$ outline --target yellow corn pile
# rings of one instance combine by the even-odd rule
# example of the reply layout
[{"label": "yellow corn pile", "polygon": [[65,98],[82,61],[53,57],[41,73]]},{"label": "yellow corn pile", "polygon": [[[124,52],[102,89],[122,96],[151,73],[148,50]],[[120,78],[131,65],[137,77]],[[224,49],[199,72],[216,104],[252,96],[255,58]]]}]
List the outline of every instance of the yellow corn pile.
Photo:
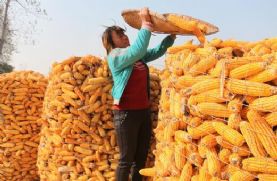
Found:
[{"label": "yellow corn pile", "polygon": [[182,181],[187,180],[234,180],[276,179],[277,171],[277,137],[276,133],[277,79],[276,67],[277,59],[277,37],[256,42],[245,42],[230,40],[213,39],[202,47],[195,45],[190,41],[180,46],[170,47],[166,58],[166,68],[161,75],[161,94],[158,126],[154,129],[157,142],[155,152],[155,165],[141,170],[140,173],[156,180]]},{"label": "yellow corn pile", "polygon": [[[153,67],[149,67],[150,75],[150,91],[151,111],[152,127],[155,128],[157,127],[158,121],[159,103],[161,91],[160,80],[160,70],[156,69]],[[151,138],[151,146],[149,150],[148,156],[146,164],[146,167],[150,167],[154,166],[154,163],[155,157],[153,153],[154,150],[156,146],[156,141],[155,136],[153,131]],[[148,180],[150,180],[149,177]]]},{"label": "yellow corn pile", "polygon": [[[112,109],[113,100],[111,94],[112,82],[111,75],[108,69],[107,62],[93,56],[86,56],[84,57],[72,57],[60,63],[53,64],[49,79],[49,83],[44,100],[43,119],[37,164],[41,181],[47,181],[71,180],[86,181],[91,180],[110,181],[115,180],[115,170],[117,166],[119,157],[119,149],[116,142],[116,137],[112,117]],[[159,71],[151,68],[151,97],[154,100],[151,106],[153,119],[157,120],[158,107],[160,91],[159,80]],[[147,166],[154,166],[154,156],[149,154]],[[155,148],[155,143],[153,138],[151,148]],[[153,124],[157,124],[155,120]]]},{"label": "yellow corn pile", "polygon": [[39,135],[41,124],[39,121],[42,111],[43,99],[47,84],[47,79],[41,74],[31,71],[19,71],[0,75],[0,154],[0,181],[10,181],[17,180],[32,181],[39,178],[36,165],[37,155],[37,150],[39,142]]}]

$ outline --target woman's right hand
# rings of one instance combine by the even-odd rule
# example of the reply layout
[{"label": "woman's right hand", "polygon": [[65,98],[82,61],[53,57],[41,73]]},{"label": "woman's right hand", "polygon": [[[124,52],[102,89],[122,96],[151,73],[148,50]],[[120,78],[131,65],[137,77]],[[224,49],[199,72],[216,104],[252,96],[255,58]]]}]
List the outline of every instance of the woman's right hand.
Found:
[{"label": "woman's right hand", "polygon": [[142,23],[151,23],[152,24],[151,18],[149,13],[149,9],[146,7],[144,8],[142,8],[139,13]]}]

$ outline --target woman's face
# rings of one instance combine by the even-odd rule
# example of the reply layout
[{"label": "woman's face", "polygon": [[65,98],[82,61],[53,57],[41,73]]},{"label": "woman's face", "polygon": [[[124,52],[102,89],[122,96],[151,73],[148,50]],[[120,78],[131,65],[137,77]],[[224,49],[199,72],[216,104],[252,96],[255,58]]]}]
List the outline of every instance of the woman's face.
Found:
[{"label": "woman's face", "polygon": [[113,48],[125,48],[129,46],[130,46],[129,39],[127,35],[123,32],[119,32],[113,31],[111,33],[112,40],[114,44],[115,47]]}]

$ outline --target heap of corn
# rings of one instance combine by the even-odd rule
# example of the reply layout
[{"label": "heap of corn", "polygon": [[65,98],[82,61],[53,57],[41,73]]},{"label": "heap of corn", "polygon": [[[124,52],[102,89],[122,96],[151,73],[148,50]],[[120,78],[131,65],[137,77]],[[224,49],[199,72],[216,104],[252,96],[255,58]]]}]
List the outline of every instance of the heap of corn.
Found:
[{"label": "heap of corn", "polygon": [[230,180],[234,181],[245,180],[277,180],[277,134],[276,129],[277,119],[277,38],[272,38],[253,43],[230,40],[223,41],[219,39],[214,39],[209,42],[205,42],[204,47],[192,44],[192,40],[182,45],[169,48],[166,60],[166,67],[161,76],[161,94],[159,116],[159,121],[155,133],[157,143],[155,151],[155,163],[154,167],[142,169],[140,173],[147,176],[153,177],[153,180],[169,180],[174,181],[199,180]]},{"label": "heap of corn", "polygon": [[42,111],[43,99],[47,84],[47,79],[42,75],[38,73],[30,71],[19,71],[0,75],[0,154],[0,181],[10,181],[17,180],[32,181],[38,179],[37,166],[36,168],[37,150],[39,142],[39,135],[41,124],[38,122]]},{"label": "heap of corn", "polygon": [[[43,123],[39,148],[37,165],[40,173],[40,177],[41,181],[75,180],[93,181],[98,180],[102,181],[107,180],[115,180],[115,170],[117,166],[119,157],[119,149],[116,143],[116,137],[112,117],[112,109],[113,100],[111,94],[112,82],[111,75],[108,69],[107,62],[93,56],[86,56],[84,57],[72,57],[60,63],[54,64],[49,78],[49,85],[46,91],[43,112]],[[158,110],[157,106],[158,102],[160,88],[158,83],[159,79],[156,69],[155,74],[151,75],[151,94],[155,100],[151,106],[153,109],[153,118],[156,117]],[[151,154],[147,165],[153,166],[153,157]]]},{"label": "heap of corn", "polygon": [[[161,90],[160,83],[160,70],[153,68],[155,67],[151,67],[149,68],[150,74],[150,106],[151,112],[152,128],[156,128],[158,121],[159,103]],[[154,163],[155,157],[153,154],[153,152],[156,146],[156,141],[155,136],[153,131],[152,133],[150,147],[146,164],[146,167],[150,167],[154,166]]]}]

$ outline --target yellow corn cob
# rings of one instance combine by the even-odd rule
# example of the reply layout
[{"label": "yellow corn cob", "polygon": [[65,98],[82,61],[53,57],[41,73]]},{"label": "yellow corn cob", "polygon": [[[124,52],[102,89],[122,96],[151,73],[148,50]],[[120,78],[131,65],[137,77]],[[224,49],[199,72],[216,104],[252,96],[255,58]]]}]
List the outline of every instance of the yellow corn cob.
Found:
[{"label": "yellow corn cob", "polygon": [[196,108],[195,108],[200,114],[212,116],[219,117],[229,117],[231,113],[232,112],[228,110],[227,107],[221,104],[216,103],[212,103],[204,102],[206,103],[201,103],[197,104]]},{"label": "yellow corn cob", "polygon": [[219,47],[219,46],[222,41],[221,39],[217,38],[212,38],[214,39],[210,40],[208,44],[213,47]]},{"label": "yellow corn cob", "polygon": [[166,128],[164,130],[164,140],[168,141],[170,141],[168,142],[173,141],[173,137],[176,130],[178,130],[179,126],[179,122],[175,121],[171,122],[166,126]]},{"label": "yellow corn cob", "polygon": [[221,168],[219,160],[217,154],[215,152],[207,151],[206,155],[207,157],[208,170],[209,174],[216,177],[216,176],[220,176],[221,170]]},{"label": "yellow corn cob", "polygon": [[193,32],[193,33],[197,38],[202,45],[204,45],[204,44],[206,41],[205,35],[201,30],[200,28],[196,27]]},{"label": "yellow corn cob", "polygon": [[144,176],[154,177],[156,174],[156,168],[154,167],[150,168],[145,168],[140,170],[139,173]]},{"label": "yellow corn cob", "polygon": [[190,181],[190,180],[192,176],[193,170],[192,166],[188,161],[184,166],[181,173],[180,178],[179,180],[182,181],[180,180],[185,181]]},{"label": "yellow corn cob", "polygon": [[220,79],[209,79],[207,80],[201,81],[191,86],[192,87],[188,89],[185,93],[188,94],[197,94],[210,90],[215,89],[219,89],[220,85]]},{"label": "yellow corn cob", "polygon": [[214,135],[208,135],[204,136],[202,139],[201,137],[200,144],[206,147],[211,148],[217,145],[216,139]]},{"label": "yellow corn cob", "polygon": [[253,129],[249,123],[245,121],[241,121],[239,125],[240,126],[240,130],[252,154],[256,157],[266,157],[266,153],[262,145],[262,144],[258,138],[257,133],[254,132]]},{"label": "yellow corn cob", "polygon": [[197,139],[203,136],[214,133],[215,131],[215,130],[213,126],[211,121],[206,121],[204,122],[200,125],[194,128],[190,127],[187,127],[188,134],[189,133],[192,137],[193,139]]},{"label": "yellow corn cob", "polygon": [[182,169],[184,166],[186,162],[185,151],[186,150],[185,146],[180,144],[181,145],[176,145],[175,148],[174,157],[175,161],[175,165],[177,169],[182,170]]},{"label": "yellow corn cob", "polygon": [[199,46],[198,45],[194,45],[190,43],[185,43],[185,44],[177,46],[173,46],[167,49],[167,53],[172,54],[174,54],[183,50],[186,49],[194,50],[195,49]]},{"label": "yellow corn cob", "polygon": [[228,60],[227,61],[227,66],[229,70],[232,70],[246,64],[257,62],[263,62],[268,60],[263,58],[264,57],[256,56],[245,56],[243,57],[236,57],[232,59]]},{"label": "yellow corn cob", "polygon": [[176,93],[175,89],[171,88],[173,89],[170,89],[169,97],[170,101],[170,113],[173,117],[175,113],[174,109],[175,101],[176,103],[175,96],[175,91]]},{"label": "yellow corn cob", "polygon": [[193,128],[194,128],[200,125],[203,121],[201,118],[197,117],[191,117],[193,118],[189,118],[187,121],[188,125]]},{"label": "yellow corn cob", "polygon": [[237,170],[239,171],[235,171],[232,175],[231,173],[230,181],[250,181],[254,180],[255,176],[250,173],[246,171],[241,170]]},{"label": "yellow corn cob", "polygon": [[194,166],[200,167],[202,165],[203,161],[203,160],[200,155],[199,153],[195,152],[190,154],[189,153],[187,160],[188,158],[188,160],[190,163],[196,165]]},{"label": "yellow corn cob", "polygon": [[277,92],[277,88],[273,86],[268,85],[263,83],[253,82],[247,81],[245,80],[231,79],[227,82],[226,86],[229,91],[236,94],[246,95],[253,96],[270,96],[276,93]]},{"label": "yellow corn cob", "polygon": [[186,132],[181,130],[176,130],[174,134],[175,134],[174,139],[175,137],[175,141],[187,143],[191,143],[192,141],[192,136]]},{"label": "yellow corn cob", "polygon": [[176,92],[174,96],[174,109],[173,107],[174,114],[176,118],[181,118],[183,114],[184,111],[183,110],[181,103],[181,99],[182,99],[179,93]]},{"label": "yellow corn cob", "polygon": [[228,126],[232,128],[233,129],[238,130],[239,126],[239,124],[241,121],[241,119],[240,114],[234,113],[232,113],[228,118],[228,123],[227,121]]},{"label": "yellow corn cob", "polygon": [[259,181],[277,181],[277,174],[273,175],[274,174],[258,174],[258,177]]},{"label": "yellow corn cob", "polygon": [[192,53],[189,53],[187,57],[183,60],[182,65],[183,71],[185,72],[189,71],[190,68],[199,62],[200,58],[200,56],[196,55],[197,54],[190,52]]},{"label": "yellow corn cob", "polygon": [[277,159],[277,138],[270,126],[267,123],[264,118],[260,116],[257,112],[251,110],[247,112],[247,117],[253,130],[257,132],[257,135],[262,144],[266,151],[273,159]]},{"label": "yellow corn cob", "polygon": [[167,20],[171,23],[178,27],[182,28],[183,30],[190,31],[194,31],[198,24],[197,22],[192,20],[190,21],[186,20],[179,16],[177,15],[171,14],[167,16]]},{"label": "yellow corn cob", "polygon": [[205,146],[201,144],[198,144],[198,152],[201,157],[202,158],[206,158],[206,155],[207,151],[211,148],[208,148]]},{"label": "yellow corn cob", "polygon": [[189,87],[193,85],[198,82],[209,79],[211,79],[211,76],[206,75],[198,76],[194,77],[190,75],[186,75],[179,77],[176,83],[175,82],[175,87],[178,88],[182,89],[181,88]]},{"label": "yellow corn cob", "polygon": [[92,150],[86,149],[79,146],[75,146],[74,148],[74,152],[75,151],[79,153],[81,153],[85,155],[91,155],[92,154]]},{"label": "yellow corn cob", "polygon": [[239,166],[241,162],[241,158],[239,154],[237,153],[233,153],[229,156],[229,160],[230,164],[234,165],[235,166]]},{"label": "yellow corn cob", "polygon": [[221,136],[232,144],[237,146],[241,146],[244,142],[244,139],[242,135],[237,131],[229,127],[223,123],[221,122],[213,122],[214,129],[218,132],[217,133],[221,135]]},{"label": "yellow corn cob", "polygon": [[256,74],[264,70],[267,64],[266,62],[254,62],[256,63],[251,63],[244,65],[241,66],[230,71],[230,78],[240,79],[248,77]]},{"label": "yellow corn cob", "polygon": [[255,82],[259,82],[263,83],[264,82],[268,82],[277,78],[277,68],[271,68],[267,69],[257,74],[247,78],[247,80]]},{"label": "yellow corn cob", "polygon": [[193,77],[194,76],[205,73],[216,64],[217,60],[212,56],[210,57],[206,58],[208,59],[203,59],[198,62],[198,63],[191,67],[190,71],[189,69],[189,75],[190,73]]},{"label": "yellow corn cob", "polygon": [[273,161],[272,159],[266,158],[262,158],[250,157],[252,158],[247,158],[242,161],[242,168],[247,171],[254,172],[260,172],[264,173],[277,174],[277,162]]},{"label": "yellow corn cob", "polygon": [[225,102],[231,99],[231,97],[230,93],[226,90],[224,90],[224,95],[222,98],[220,95],[220,89],[215,89],[211,90],[208,91],[204,92],[203,92],[199,94],[190,96],[190,97],[188,102],[192,102],[196,104],[197,103],[207,102],[211,102],[218,103]]},{"label": "yellow corn cob", "polygon": [[218,154],[219,159],[224,163],[227,164],[225,163],[229,163],[229,157],[232,153],[229,149],[223,148]]},{"label": "yellow corn cob", "polygon": [[2,143],[1,145],[0,143],[0,147],[8,148],[13,147],[16,145],[13,143]]},{"label": "yellow corn cob", "polygon": [[277,118],[276,120],[277,116],[277,112],[273,112],[268,114],[265,116],[265,119],[270,126],[272,126],[272,127],[277,125]]},{"label": "yellow corn cob", "polygon": [[229,101],[228,105],[228,109],[232,112],[235,113],[239,113],[241,111],[242,107],[243,104],[242,99],[241,97],[235,97],[233,100]]},{"label": "yellow corn cob", "polygon": [[209,70],[209,74],[213,77],[220,77],[224,75],[226,77],[228,76],[229,72],[229,71],[226,67],[226,60],[224,59],[220,59],[222,60],[218,61],[214,68]]},{"label": "yellow corn cob", "polygon": [[203,181],[210,180],[211,176],[209,173],[208,168],[208,163],[206,158],[203,164],[199,169],[199,177],[198,181]]},{"label": "yellow corn cob", "polygon": [[266,112],[276,112],[277,110],[277,95],[275,95],[273,96],[261,98],[258,98],[253,101],[249,106],[249,108],[254,110]]}]

